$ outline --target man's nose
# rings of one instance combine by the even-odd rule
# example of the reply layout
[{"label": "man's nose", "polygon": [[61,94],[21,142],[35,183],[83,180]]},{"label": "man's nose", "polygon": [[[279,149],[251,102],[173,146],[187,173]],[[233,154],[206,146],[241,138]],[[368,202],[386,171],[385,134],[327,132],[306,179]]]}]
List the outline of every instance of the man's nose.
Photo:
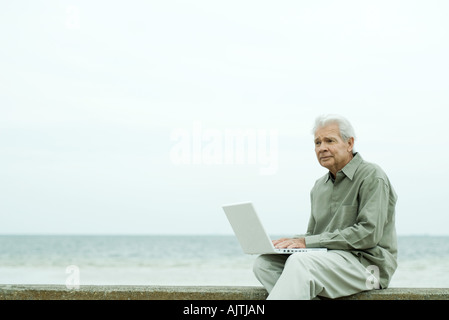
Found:
[{"label": "man's nose", "polygon": [[323,152],[327,151],[328,149],[327,145],[325,143],[321,143],[318,148],[317,151],[318,152],[320,153]]}]

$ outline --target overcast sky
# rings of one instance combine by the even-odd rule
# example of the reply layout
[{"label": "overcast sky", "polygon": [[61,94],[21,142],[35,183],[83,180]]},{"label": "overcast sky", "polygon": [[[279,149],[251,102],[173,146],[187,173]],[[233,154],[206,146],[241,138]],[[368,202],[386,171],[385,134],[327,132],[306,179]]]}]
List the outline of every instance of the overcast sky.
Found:
[{"label": "overcast sky", "polygon": [[[446,142],[449,107],[449,2],[445,1],[172,1],[108,1],[57,0],[53,1],[7,1],[0,12],[0,234],[232,234],[221,207],[225,203],[253,201],[269,233],[287,235],[305,232],[310,212],[309,193],[315,181],[327,172],[316,161],[311,130],[316,115],[327,113],[343,114],[352,122],[357,134],[356,148],[365,160],[376,163],[385,170],[399,197],[397,208],[397,230],[400,235],[418,234],[449,235],[449,206],[448,202],[449,154]],[[238,144],[239,134],[246,147],[243,153]]]}]

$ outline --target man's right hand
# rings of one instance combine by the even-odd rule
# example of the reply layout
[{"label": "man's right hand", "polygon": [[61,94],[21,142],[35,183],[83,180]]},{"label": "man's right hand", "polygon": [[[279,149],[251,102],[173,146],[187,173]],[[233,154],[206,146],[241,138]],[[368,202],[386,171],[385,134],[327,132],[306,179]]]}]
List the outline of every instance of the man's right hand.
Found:
[{"label": "man's right hand", "polygon": [[276,249],[277,248],[281,248],[279,249],[287,248],[291,249],[292,248],[306,248],[305,239],[303,238],[282,238],[277,240],[273,240],[272,242]]}]

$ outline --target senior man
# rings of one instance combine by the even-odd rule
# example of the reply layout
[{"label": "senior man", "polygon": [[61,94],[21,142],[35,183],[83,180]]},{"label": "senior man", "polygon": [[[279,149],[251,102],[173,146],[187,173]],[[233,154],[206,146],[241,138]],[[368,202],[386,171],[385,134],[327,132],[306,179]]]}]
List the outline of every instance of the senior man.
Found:
[{"label": "senior man", "polygon": [[397,266],[397,243],[395,227],[395,208],[397,196],[387,176],[379,166],[365,161],[359,153],[354,152],[355,133],[352,126],[346,118],[336,115],[318,116],[313,130],[316,156],[320,165],[330,171],[317,181],[311,191],[311,213],[306,234],[289,238],[274,240],[273,244],[279,248],[306,248],[321,247],[328,248],[327,252],[296,253],[291,255],[277,255],[273,254],[259,255],[254,264],[254,272],[258,280],[262,283],[269,293],[268,299],[312,299],[318,297],[337,298],[372,289],[386,288]]}]

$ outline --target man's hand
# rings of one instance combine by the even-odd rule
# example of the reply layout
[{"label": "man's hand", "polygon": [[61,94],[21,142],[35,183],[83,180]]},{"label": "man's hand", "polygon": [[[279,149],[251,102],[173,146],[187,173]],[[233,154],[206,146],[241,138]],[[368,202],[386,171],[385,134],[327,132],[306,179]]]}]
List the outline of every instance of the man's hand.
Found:
[{"label": "man's hand", "polygon": [[285,248],[291,249],[292,248],[306,248],[305,239],[303,238],[282,238],[280,239],[271,241],[276,248],[282,249]]}]

